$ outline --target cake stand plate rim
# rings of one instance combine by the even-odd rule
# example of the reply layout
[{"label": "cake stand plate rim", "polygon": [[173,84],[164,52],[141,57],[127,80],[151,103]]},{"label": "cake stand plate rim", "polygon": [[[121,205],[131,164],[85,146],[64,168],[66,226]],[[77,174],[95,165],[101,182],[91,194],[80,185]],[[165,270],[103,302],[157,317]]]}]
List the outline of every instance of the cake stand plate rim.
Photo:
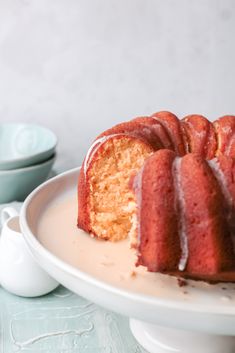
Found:
[{"label": "cake stand plate rim", "polygon": [[[235,306],[229,307],[222,303],[218,306],[200,305],[197,302],[191,303],[179,300],[173,300],[155,297],[128,291],[123,289],[101,281],[85,273],[63,261],[54,255],[41,244],[31,230],[27,218],[34,198],[39,195],[44,188],[55,188],[56,184],[64,183],[67,184],[73,179],[73,185],[71,185],[71,190],[76,187],[75,182],[78,176],[80,168],[75,168],[59,175],[42,184],[29,195],[23,204],[20,215],[20,223],[26,241],[32,254],[41,265],[44,266],[43,261],[47,264],[46,270],[55,277],[55,270],[60,276],[56,278],[60,283],[65,285],[78,294],[85,296],[79,289],[74,290],[72,281],[81,281],[94,288],[101,290],[105,293],[114,295],[120,302],[131,303],[142,308],[140,312],[144,313],[145,307],[154,311],[159,310],[172,310],[179,313],[204,315],[209,315],[212,319],[218,316],[222,316],[227,317],[235,323]],[[129,312],[127,307],[126,315],[154,323],[155,321],[154,317],[148,318],[144,315],[140,314],[139,310],[136,310],[136,315],[133,308]],[[71,285],[64,281],[62,276],[70,276]],[[124,313],[122,309],[118,308],[118,312]],[[96,302],[95,298],[88,298]],[[157,319],[155,323],[160,323]]]}]

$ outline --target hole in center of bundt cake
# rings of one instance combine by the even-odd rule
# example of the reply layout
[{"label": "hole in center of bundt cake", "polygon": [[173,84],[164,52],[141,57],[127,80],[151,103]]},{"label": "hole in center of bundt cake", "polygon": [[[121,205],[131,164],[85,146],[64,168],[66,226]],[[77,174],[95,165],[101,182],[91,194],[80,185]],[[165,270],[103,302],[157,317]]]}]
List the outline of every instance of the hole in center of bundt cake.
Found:
[{"label": "hole in center of bundt cake", "polygon": [[93,163],[88,173],[91,190],[89,203],[90,209],[90,223],[92,232],[98,237],[115,241],[126,238],[131,230],[132,222],[132,217],[136,210],[136,204],[133,193],[129,187],[129,183],[130,177],[140,169],[146,159],[153,152],[153,148],[140,139],[130,136],[121,136],[112,137],[101,146],[96,156],[94,156]]}]

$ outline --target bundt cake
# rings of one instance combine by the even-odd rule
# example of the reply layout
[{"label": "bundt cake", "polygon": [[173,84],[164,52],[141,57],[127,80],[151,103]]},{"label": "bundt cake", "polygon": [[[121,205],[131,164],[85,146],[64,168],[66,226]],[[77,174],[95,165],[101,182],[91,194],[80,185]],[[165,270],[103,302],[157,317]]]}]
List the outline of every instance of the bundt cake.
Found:
[{"label": "bundt cake", "polygon": [[88,151],[80,172],[78,184],[78,227],[98,238],[113,241],[118,241],[129,236],[132,246],[136,248],[138,253],[137,265],[146,266],[149,271],[166,273],[191,278],[220,281],[235,281],[235,243],[234,239],[235,223],[235,167],[234,163],[235,151],[235,116],[225,116],[212,123],[200,115],[190,115],[181,120],[169,112],[158,112],[149,117],[139,117],[128,122],[119,124],[99,135]]}]

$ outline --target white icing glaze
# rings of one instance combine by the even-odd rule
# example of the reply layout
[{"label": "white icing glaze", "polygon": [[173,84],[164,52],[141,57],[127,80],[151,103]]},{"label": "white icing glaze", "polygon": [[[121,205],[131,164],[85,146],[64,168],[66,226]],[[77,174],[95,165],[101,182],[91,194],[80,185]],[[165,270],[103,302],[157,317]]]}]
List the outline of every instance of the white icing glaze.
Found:
[{"label": "white icing glaze", "polygon": [[226,134],[228,134],[232,132],[231,126],[225,126],[224,128],[223,126],[221,130]]},{"label": "white icing glaze", "polygon": [[13,323],[11,320],[10,327],[10,333],[12,340],[16,346],[20,348],[20,350],[22,350],[27,347],[32,345],[40,341],[47,340],[51,337],[63,337],[63,338],[68,335],[72,335],[81,336],[88,333],[94,329],[94,324],[90,322],[88,327],[81,330],[69,330],[50,332],[45,334],[39,335],[24,341],[19,341],[14,337],[12,323]]},{"label": "white icing glaze", "polygon": [[235,227],[233,216],[234,212],[233,211],[233,198],[229,190],[228,186],[227,181],[220,167],[217,159],[213,159],[213,160],[208,161],[209,166],[211,167],[212,171],[218,182],[221,188],[223,194],[228,206],[227,220],[230,227],[231,234],[233,245],[233,249],[235,254],[235,236],[233,231]]},{"label": "white icing glaze", "polygon": [[44,210],[37,227],[38,240],[50,251],[62,260],[97,279],[132,292],[141,293],[159,297],[160,293],[163,297],[170,296],[174,287],[178,297],[185,298],[184,289],[179,287],[175,278],[158,273],[148,272],[146,268],[142,266],[135,267],[136,259],[136,250],[130,248],[129,239],[125,239],[117,242],[103,241],[96,238],[92,238],[86,233],[76,227],[77,198],[75,194],[71,194],[62,199],[56,199]]},{"label": "white icing glaze", "polygon": [[[179,150],[179,143],[178,139],[175,139],[173,138],[174,134],[172,136],[171,130],[167,122],[158,117],[154,117],[156,120],[160,122],[160,123],[164,128],[168,134],[169,136],[175,151],[179,156],[180,151]],[[179,124],[179,135],[182,141],[182,143],[184,142],[183,139],[183,133],[181,125]],[[178,134],[174,135],[177,136],[177,135]],[[178,122],[180,123],[180,121]]]},{"label": "white icing glaze", "polygon": [[235,141],[235,135],[231,136],[231,137],[227,146],[225,153],[226,156],[229,156],[231,151],[231,149]]},{"label": "white icing glaze", "polygon": [[85,177],[87,172],[91,159],[92,161],[92,158],[97,151],[100,146],[105,142],[111,138],[115,136],[121,135],[123,134],[112,134],[105,136],[101,137],[94,141],[92,145],[90,147],[87,153],[85,158],[83,167],[84,171],[84,172]]},{"label": "white icing glaze", "polygon": [[[231,307],[233,310],[235,303],[235,297],[234,284],[226,284],[227,291],[223,292],[224,283],[212,285],[200,281],[194,282],[188,281],[187,294],[185,294],[186,287],[179,287],[177,279],[168,275],[152,272],[148,272],[146,268],[142,266],[135,267],[136,259],[136,253],[135,249],[130,249],[128,239],[116,242],[105,241],[92,238],[86,233],[76,227],[77,199],[76,190],[74,187],[74,192],[65,194],[64,197],[58,196],[54,198],[42,212],[37,221],[35,232],[35,236],[45,248],[61,260],[98,280],[114,286],[128,291],[151,296],[168,300],[190,302],[192,306],[197,303],[205,306],[207,303],[214,306],[220,305],[222,295],[228,295],[232,297],[231,302],[224,302],[223,305]],[[69,308],[66,317],[75,316],[78,320],[78,313],[74,312],[74,308]],[[91,307],[87,307],[87,313],[95,309]]]},{"label": "white icing glaze", "polygon": [[228,203],[229,207],[232,207],[233,203],[233,199],[230,192],[229,191],[226,179],[223,172],[221,170],[217,159],[213,159],[209,161],[208,162],[208,163],[212,170],[215,176],[219,183],[222,190],[222,192],[225,198]]},{"label": "white icing glaze", "polygon": [[186,225],[184,216],[185,212],[185,204],[184,195],[181,184],[181,176],[180,171],[181,163],[182,159],[180,157],[176,157],[173,163],[172,167],[175,186],[176,196],[175,205],[175,209],[178,210],[179,214],[179,231],[181,250],[181,257],[178,266],[179,271],[184,271],[186,267],[188,258],[188,242],[186,230]]},{"label": "white icing glaze", "polygon": [[222,295],[221,300],[225,302],[230,302],[231,301],[231,297],[229,296],[223,296]]},{"label": "white icing glaze", "polygon": [[196,137],[201,139],[205,138],[207,133],[206,130],[199,130],[201,131],[196,130],[194,125],[189,121],[187,121],[187,123],[189,126],[193,131],[193,132],[196,136]]},{"label": "white icing glaze", "polygon": [[138,222],[138,227],[137,246],[141,245],[140,244],[141,236],[141,217],[140,212],[141,212],[142,194],[142,184],[143,174],[145,167],[145,163],[141,168],[136,178],[135,185],[136,190],[137,188],[137,206],[138,218],[137,216]]},{"label": "white icing glaze", "polygon": [[[181,257],[178,266],[179,271],[184,271],[186,267],[188,258],[188,243],[186,231],[186,226],[184,216],[185,207],[184,196],[183,191],[181,186],[180,173],[181,158],[176,157],[172,167],[176,193],[176,198],[175,202],[176,202],[175,208],[180,210],[180,216],[179,231],[181,250]],[[137,191],[137,207],[139,213],[141,210],[142,194],[142,179],[145,165],[143,165],[136,179],[135,183],[135,187]],[[138,219],[139,220],[138,229],[137,243],[137,247],[139,246],[141,237],[141,218],[140,213]]]}]

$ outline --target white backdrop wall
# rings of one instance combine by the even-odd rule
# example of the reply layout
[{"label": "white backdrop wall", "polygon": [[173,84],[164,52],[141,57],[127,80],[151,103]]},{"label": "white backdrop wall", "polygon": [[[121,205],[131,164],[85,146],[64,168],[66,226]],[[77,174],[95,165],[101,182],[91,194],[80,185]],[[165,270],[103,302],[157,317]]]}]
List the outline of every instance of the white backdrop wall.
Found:
[{"label": "white backdrop wall", "polygon": [[91,141],[97,133],[110,126],[126,119],[164,109],[173,111],[181,117],[190,113],[201,113],[212,119],[227,113],[235,114],[235,0],[0,0],[0,121],[21,121],[41,123],[53,129],[59,137],[59,153],[57,163],[57,169],[62,170],[79,165]]}]

